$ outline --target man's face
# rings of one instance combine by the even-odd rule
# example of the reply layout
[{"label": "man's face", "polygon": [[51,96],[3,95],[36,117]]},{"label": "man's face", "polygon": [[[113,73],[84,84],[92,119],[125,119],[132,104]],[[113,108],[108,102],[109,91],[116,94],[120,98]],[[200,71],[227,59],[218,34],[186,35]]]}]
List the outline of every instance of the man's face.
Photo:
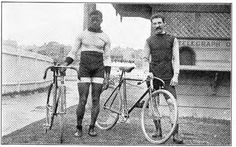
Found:
[{"label": "man's face", "polygon": [[163,18],[155,18],[153,19],[152,20],[152,27],[153,27],[156,34],[160,34],[163,33],[165,25],[165,24],[162,19]]},{"label": "man's face", "polygon": [[100,27],[100,26],[102,22],[102,17],[99,15],[91,15],[90,18],[90,24],[89,22],[90,26],[91,27],[95,29],[101,28]]}]

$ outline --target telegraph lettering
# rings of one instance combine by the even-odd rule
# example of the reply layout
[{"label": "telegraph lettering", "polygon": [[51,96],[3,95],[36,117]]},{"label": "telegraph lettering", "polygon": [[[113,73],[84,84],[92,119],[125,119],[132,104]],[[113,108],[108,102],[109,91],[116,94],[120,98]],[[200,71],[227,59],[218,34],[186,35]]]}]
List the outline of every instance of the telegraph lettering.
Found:
[{"label": "telegraph lettering", "polygon": [[[221,47],[223,45],[221,41],[204,40],[203,40],[179,40],[179,42],[180,46],[184,46],[199,47],[204,47],[217,48]],[[227,43],[227,47],[231,46],[229,45],[231,44]]]}]

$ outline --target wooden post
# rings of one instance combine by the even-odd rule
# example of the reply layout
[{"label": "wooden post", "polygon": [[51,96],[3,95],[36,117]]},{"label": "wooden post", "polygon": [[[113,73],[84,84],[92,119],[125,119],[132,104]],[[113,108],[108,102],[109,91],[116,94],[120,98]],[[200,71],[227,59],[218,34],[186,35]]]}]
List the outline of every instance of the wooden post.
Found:
[{"label": "wooden post", "polygon": [[96,11],[96,4],[94,3],[85,3],[84,6],[84,17],[83,30],[87,29],[88,28],[89,16],[90,12],[94,11],[95,9]]}]

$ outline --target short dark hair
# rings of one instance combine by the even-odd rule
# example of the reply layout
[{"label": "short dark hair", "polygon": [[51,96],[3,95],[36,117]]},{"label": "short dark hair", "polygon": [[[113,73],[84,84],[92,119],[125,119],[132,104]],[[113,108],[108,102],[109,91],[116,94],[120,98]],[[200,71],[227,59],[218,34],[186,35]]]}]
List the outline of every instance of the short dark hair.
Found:
[{"label": "short dark hair", "polygon": [[165,21],[165,16],[161,14],[155,14],[151,16],[150,21],[153,22],[151,21],[155,18],[161,18],[164,23]]},{"label": "short dark hair", "polygon": [[102,17],[101,18],[103,17],[102,13],[98,10],[96,10],[92,11],[89,15],[90,16],[94,15],[98,15]]}]

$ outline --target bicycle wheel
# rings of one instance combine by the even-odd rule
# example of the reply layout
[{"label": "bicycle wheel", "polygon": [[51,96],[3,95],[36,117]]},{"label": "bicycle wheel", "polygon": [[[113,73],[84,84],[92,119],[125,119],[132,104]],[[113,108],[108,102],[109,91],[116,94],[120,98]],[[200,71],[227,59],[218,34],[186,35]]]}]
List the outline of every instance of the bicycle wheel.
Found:
[{"label": "bicycle wheel", "polygon": [[119,114],[121,111],[122,106],[121,103],[121,97],[120,90],[117,88],[119,87],[115,88],[113,86],[109,86],[109,88],[108,89],[103,91],[100,97],[101,104],[100,111],[97,119],[96,124],[98,128],[106,130],[110,129],[115,125],[119,118]]},{"label": "bicycle wheel", "polygon": [[60,123],[60,142],[63,143],[64,139],[64,125],[65,121],[66,107],[66,87],[64,86],[60,86],[59,89],[59,95],[58,93],[59,99],[58,107],[59,109],[58,111]]},{"label": "bicycle wheel", "polygon": [[178,112],[176,99],[174,97],[170,92],[166,90],[161,89],[153,92],[150,97],[146,100],[142,109],[141,116],[141,122],[142,130],[147,140],[152,143],[157,144],[165,143],[170,137],[175,129],[178,117]]},{"label": "bicycle wheel", "polygon": [[57,107],[56,103],[57,95],[58,92],[56,86],[53,84],[51,84],[49,88],[46,107],[46,133],[47,131],[47,130],[51,130],[53,123],[56,110],[56,105]]}]

